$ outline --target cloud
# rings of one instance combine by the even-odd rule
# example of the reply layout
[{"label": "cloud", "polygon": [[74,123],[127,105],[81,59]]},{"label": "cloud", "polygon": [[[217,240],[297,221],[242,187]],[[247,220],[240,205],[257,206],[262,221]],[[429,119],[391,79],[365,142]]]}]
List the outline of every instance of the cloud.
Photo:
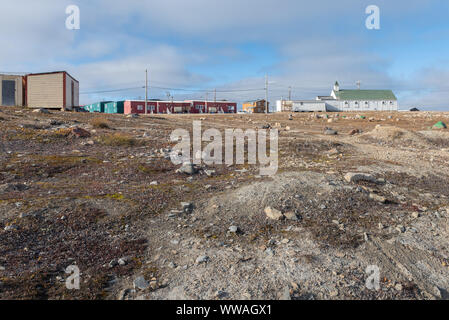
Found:
[{"label": "cloud", "polygon": [[[424,1],[417,0],[401,1],[376,0],[376,4],[381,8],[381,31],[370,31],[365,28],[365,8],[373,2],[366,0],[317,1],[279,0],[230,0],[226,1],[198,0],[142,0],[112,1],[48,0],[38,1],[17,0],[0,2],[0,28],[5,31],[1,33],[0,70],[34,72],[66,69],[80,81],[82,92],[138,86],[143,84],[145,68],[150,67],[150,83],[158,87],[198,89],[192,92],[171,90],[179,98],[204,97],[206,89],[230,90],[259,89],[255,91],[220,92],[218,97],[241,101],[247,99],[264,97],[264,75],[268,72],[270,80],[270,96],[272,101],[288,94],[288,87],[292,85],[295,98],[309,99],[318,94],[328,94],[334,81],[338,79],[344,87],[355,87],[355,81],[360,80],[363,88],[391,88],[396,92],[402,105],[426,105],[430,108],[444,108],[448,89],[441,84],[449,80],[445,59],[449,53],[449,48],[441,40],[447,33],[447,11],[449,3],[436,0]],[[65,29],[65,7],[70,4],[78,4],[81,11],[81,31],[72,31]],[[82,100],[142,96],[142,90],[112,94],[83,95]],[[154,89],[151,93],[158,97],[165,96],[165,89]]]}]

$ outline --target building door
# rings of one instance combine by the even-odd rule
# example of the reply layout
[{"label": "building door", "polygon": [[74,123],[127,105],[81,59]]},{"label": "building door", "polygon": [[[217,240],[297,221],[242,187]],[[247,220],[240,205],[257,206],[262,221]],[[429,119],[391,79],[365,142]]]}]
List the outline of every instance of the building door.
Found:
[{"label": "building door", "polygon": [[15,98],[15,81],[13,80],[3,80],[2,83],[2,105],[5,106],[14,106],[16,105]]}]

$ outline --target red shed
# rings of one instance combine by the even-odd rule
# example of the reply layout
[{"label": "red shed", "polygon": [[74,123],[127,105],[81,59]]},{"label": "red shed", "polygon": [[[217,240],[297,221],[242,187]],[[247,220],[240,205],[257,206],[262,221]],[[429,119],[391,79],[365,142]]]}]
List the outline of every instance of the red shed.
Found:
[{"label": "red shed", "polygon": [[[124,102],[124,114],[145,114],[145,101],[140,101],[138,100],[134,101],[128,100]],[[155,101],[147,101],[147,114],[156,113],[157,102]]]}]

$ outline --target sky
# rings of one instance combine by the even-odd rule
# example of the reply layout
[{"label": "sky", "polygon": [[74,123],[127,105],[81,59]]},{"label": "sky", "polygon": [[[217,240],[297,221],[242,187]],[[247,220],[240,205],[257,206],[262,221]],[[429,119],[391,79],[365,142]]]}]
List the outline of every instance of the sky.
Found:
[{"label": "sky", "polygon": [[[338,80],[342,89],[355,89],[357,80],[361,82],[361,89],[392,89],[398,98],[400,109],[415,107],[425,110],[449,110],[449,1],[445,0],[368,0],[313,1],[293,0],[131,0],[123,1],[101,0],[16,0],[0,2],[0,72],[25,73],[66,70],[80,82],[80,104],[104,100],[145,99],[145,69],[149,70],[149,98],[166,99],[169,94],[174,100],[214,98],[214,89],[218,100],[225,99],[240,102],[265,97],[265,75],[268,75],[268,94],[271,105],[281,98],[287,98],[290,86],[293,99],[313,99],[318,95],[329,95],[334,82]],[[80,30],[66,29],[66,8],[70,5],[77,5],[80,10]],[[369,15],[365,11],[369,5],[376,5],[380,11],[380,30],[367,29],[365,22]]]}]

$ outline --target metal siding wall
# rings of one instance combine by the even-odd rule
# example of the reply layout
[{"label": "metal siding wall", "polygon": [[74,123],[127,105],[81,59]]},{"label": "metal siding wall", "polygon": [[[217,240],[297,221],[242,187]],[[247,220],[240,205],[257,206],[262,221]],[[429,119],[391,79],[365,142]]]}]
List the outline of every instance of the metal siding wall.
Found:
[{"label": "metal siding wall", "polygon": [[23,78],[22,76],[14,75],[0,75],[0,106],[2,102],[2,80],[8,80],[15,81],[15,105],[18,106],[23,106]]}]

